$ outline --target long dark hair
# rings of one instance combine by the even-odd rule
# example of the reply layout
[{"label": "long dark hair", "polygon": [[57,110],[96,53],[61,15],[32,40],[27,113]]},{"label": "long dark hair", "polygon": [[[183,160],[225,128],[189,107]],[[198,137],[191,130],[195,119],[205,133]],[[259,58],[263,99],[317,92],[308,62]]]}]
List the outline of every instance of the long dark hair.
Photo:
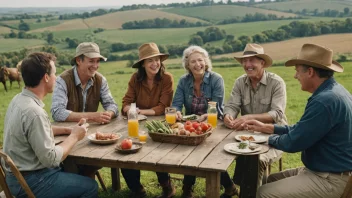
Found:
[{"label": "long dark hair", "polygon": [[[144,62],[144,59],[139,65],[137,73],[137,80],[138,82],[142,82],[147,76],[145,68],[142,66]],[[165,72],[165,67],[163,63],[161,61],[160,65],[161,65],[159,70],[155,77],[155,80],[160,81]]]}]

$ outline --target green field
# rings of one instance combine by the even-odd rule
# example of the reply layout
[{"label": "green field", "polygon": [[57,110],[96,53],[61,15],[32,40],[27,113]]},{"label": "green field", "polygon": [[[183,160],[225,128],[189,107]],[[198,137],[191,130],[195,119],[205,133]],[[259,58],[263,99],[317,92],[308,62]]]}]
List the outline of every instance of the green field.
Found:
[{"label": "green field", "polygon": [[[293,124],[299,120],[304,110],[307,100],[310,95],[309,93],[301,91],[299,82],[293,78],[294,72],[294,68],[280,67],[271,67],[268,70],[279,75],[285,80],[287,88],[287,102],[286,113],[289,123]],[[121,107],[122,98],[126,91],[128,81],[134,69],[125,67],[126,61],[119,62],[110,62],[101,64],[99,71],[106,76],[113,96],[120,107]],[[225,101],[227,101],[235,79],[239,76],[244,73],[242,67],[234,67],[232,68],[214,68],[214,70],[222,75],[225,81]],[[0,95],[2,99],[0,107],[0,138],[2,141],[3,128],[4,124],[3,121],[7,107],[13,96],[21,91],[15,84],[14,87],[6,93],[1,85],[0,90]],[[142,171],[141,181],[148,191],[148,197],[154,197],[161,193],[155,173],[146,171]],[[352,93],[352,63],[341,63],[345,68],[345,72],[340,74],[336,74],[335,77],[339,83],[345,86],[348,91]],[[283,164],[284,169],[292,168],[302,166],[299,153],[291,154],[284,153]],[[125,183],[122,178],[122,191],[118,193],[108,192],[101,192],[101,189],[98,197],[115,197],[128,198],[128,190]],[[205,195],[204,187],[205,187],[204,179],[198,178],[195,189],[195,193],[196,197],[201,197]],[[176,88],[179,77],[185,73],[183,69],[169,69],[168,71],[173,74],[175,81],[175,88]],[[102,171],[103,177],[107,186],[111,189],[110,169],[104,168]],[[182,191],[182,180],[173,179],[177,189],[177,196],[179,196]],[[51,94],[49,94],[45,99],[45,108],[50,116]],[[272,168],[272,172],[278,172],[278,166],[276,162]],[[228,169],[231,176],[232,174],[235,163]],[[115,74],[119,71],[129,72],[126,74]],[[181,175],[174,175],[172,177],[183,178]],[[62,72],[62,69],[58,69],[57,73]]]},{"label": "green field", "polygon": [[[100,39],[111,43],[115,42],[134,43],[155,42],[158,44],[181,44],[179,43],[187,44],[189,40],[191,35],[196,33],[198,31],[204,31],[207,27],[198,27],[194,28],[175,28],[153,29],[129,30],[109,30],[96,34],[96,37]],[[241,23],[222,25],[215,26],[225,30],[227,34],[236,35],[234,36],[248,35],[250,36],[261,32],[265,30],[275,30],[279,27],[283,25],[288,24],[294,20],[280,20],[276,21],[253,22],[249,23]],[[333,18],[327,18],[323,17],[317,18],[313,17],[308,19],[302,19],[299,21],[329,21]],[[58,34],[58,32],[54,34]]]},{"label": "green field", "polygon": [[338,0],[295,0],[293,1],[278,2],[270,3],[257,4],[256,7],[260,7],[260,8],[276,10],[285,11],[293,10],[294,11],[301,11],[305,9],[313,11],[313,10],[318,9],[320,13],[321,12],[328,9],[333,10],[337,10],[341,12],[343,12],[344,8],[347,7],[351,9],[352,9],[352,2],[350,1]]},{"label": "green field", "polygon": [[260,13],[267,15],[268,14],[274,14],[278,16],[279,17],[283,16],[284,17],[292,17],[297,16],[294,14],[267,10],[258,8],[242,6],[230,5],[216,5],[214,6],[202,6],[198,7],[180,8],[163,9],[163,11],[177,14],[187,16],[203,19],[207,20],[214,23],[221,21],[225,19],[229,19],[237,17],[242,17],[249,13],[251,14]]},{"label": "green field", "polygon": [[5,52],[15,51],[18,50],[18,51],[24,48],[30,48],[44,45],[45,43],[46,45],[46,41],[37,39],[0,39],[0,53]]}]

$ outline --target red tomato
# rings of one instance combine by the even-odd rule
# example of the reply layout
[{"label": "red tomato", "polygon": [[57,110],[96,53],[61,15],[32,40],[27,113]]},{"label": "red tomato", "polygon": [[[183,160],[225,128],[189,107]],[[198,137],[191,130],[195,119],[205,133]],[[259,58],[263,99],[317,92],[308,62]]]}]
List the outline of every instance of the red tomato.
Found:
[{"label": "red tomato", "polygon": [[209,127],[208,127],[207,123],[202,122],[200,126],[203,132],[206,132],[207,131]]},{"label": "red tomato", "polygon": [[130,139],[124,139],[121,143],[121,148],[125,150],[127,149],[131,149],[132,147],[132,140]]},{"label": "red tomato", "polygon": [[195,132],[195,130],[192,126],[188,131],[193,132]]},{"label": "red tomato", "polygon": [[213,126],[211,124],[207,123],[209,129],[210,128]]},{"label": "red tomato", "polygon": [[196,129],[196,131],[198,131],[202,132],[202,130],[201,126],[198,126]]},{"label": "red tomato", "polygon": [[192,125],[194,129],[195,127],[195,129],[199,127],[200,125],[201,124],[197,122],[193,122]]},{"label": "red tomato", "polygon": [[185,125],[184,129],[185,127],[185,130],[190,131],[191,128],[193,128],[192,125]]},{"label": "red tomato", "polygon": [[186,121],[185,125],[192,125],[192,122],[190,121]]}]

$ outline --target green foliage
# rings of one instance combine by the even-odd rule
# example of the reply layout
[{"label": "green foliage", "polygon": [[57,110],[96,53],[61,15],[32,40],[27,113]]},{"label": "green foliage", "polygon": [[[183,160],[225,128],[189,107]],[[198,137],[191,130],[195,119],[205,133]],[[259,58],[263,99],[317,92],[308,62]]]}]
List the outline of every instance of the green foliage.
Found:
[{"label": "green foliage", "polygon": [[154,19],[150,19],[138,21],[132,21],[122,24],[122,28],[125,29],[139,29],[158,28],[181,28],[194,27],[207,26],[210,24],[206,23],[203,23],[199,22],[199,21],[195,23],[189,22],[184,19],[180,20],[181,21],[176,20],[172,20],[165,18],[156,18]]},{"label": "green foliage", "polygon": [[28,23],[22,22],[21,22],[18,27],[19,30],[25,31],[29,31],[30,29],[30,27]]},{"label": "green foliage", "polygon": [[204,44],[203,41],[202,37],[198,35],[192,35],[190,41],[187,43],[190,45],[195,45],[202,46]]}]

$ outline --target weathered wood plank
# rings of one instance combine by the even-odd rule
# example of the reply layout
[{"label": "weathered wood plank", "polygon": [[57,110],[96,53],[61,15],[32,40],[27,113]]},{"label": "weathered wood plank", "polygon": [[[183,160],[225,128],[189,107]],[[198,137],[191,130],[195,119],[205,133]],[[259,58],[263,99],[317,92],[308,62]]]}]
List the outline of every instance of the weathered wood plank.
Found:
[{"label": "weathered wood plank", "polygon": [[163,143],[162,144],[152,151],[138,162],[143,163],[155,164],[160,160],[172,150],[177,146],[177,144]]},{"label": "weathered wood plank", "polygon": [[159,161],[156,163],[159,165],[178,166],[188,157],[190,153],[192,153],[196,146],[180,145],[179,144],[176,148],[171,151],[166,155]]},{"label": "weathered wood plank", "polygon": [[206,197],[208,198],[212,198],[219,197],[220,191],[220,172],[207,172],[206,175]]},{"label": "weathered wood plank", "polygon": [[190,155],[184,161],[181,165],[181,166],[186,167],[198,167],[203,161],[222,140],[231,132],[231,130],[226,128],[223,124],[219,124],[216,129],[214,129],[213,133],[202,143],[196,147]]}]

